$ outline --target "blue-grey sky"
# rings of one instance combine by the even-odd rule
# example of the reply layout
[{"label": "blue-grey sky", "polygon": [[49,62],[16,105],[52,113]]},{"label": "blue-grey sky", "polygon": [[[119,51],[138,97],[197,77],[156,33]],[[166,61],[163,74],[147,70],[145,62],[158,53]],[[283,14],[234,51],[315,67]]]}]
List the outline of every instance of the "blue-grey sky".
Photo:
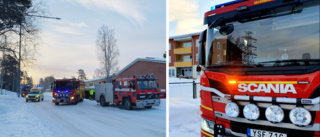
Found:
[{"label": "blue-grey sky", "polygon": [[99,64],[96,53],[96,44],[97,30],[104,24],[115,30],[115,35],[117,39],[117,44],[120,52],[119,61],[119,68],[121,69],[135,59],[141,57],[153,57],[162,58],[166,48],[166,1],[164,0],[102,0],[53,0],[49,1],[45,1],[48,7],[51,16],[59,17],[63,20],[56,20],[44,19],[41,29],[41,45],[38,51],[39,53],[37,60],[33,66],[29,70],[36,84],[39,78],[52,75],[58,78],[77,76],[77,69],[84,69],[88,79],[92,78],[95,69],[99,68]]},{"label": "blue-grey sky", "polygon": [[209,11],[212,6],[215,5],[231,1],[233,0],[169,0],[169,36],[181,35],[184,34],[198,32],[205,30],[205,26],[203,25],[204,15],[205,12]]}]

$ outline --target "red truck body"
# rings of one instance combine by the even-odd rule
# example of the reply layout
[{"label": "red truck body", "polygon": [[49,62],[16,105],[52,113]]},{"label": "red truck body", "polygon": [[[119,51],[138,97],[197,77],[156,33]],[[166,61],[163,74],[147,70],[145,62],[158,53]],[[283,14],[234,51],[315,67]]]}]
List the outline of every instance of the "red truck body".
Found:
[{"label": "red truck body", "polygon": [[319,34],[319,0],[291,0],[287,1],[267,0],[238,0],[213,7],[211,11],[205,13],[205,19],[204,24],[208,24],[208,29],[203,32],[200,37],[199,58],[199,64],[204,67],[197,66],[198,71],[203,70],[200,81],[201,95],[201,103],[200,107],[202,120],[201,123],[201,137],[211,137],[216,136],[220,137],[239,136],[270,137],[320,137],[320,57]]}]

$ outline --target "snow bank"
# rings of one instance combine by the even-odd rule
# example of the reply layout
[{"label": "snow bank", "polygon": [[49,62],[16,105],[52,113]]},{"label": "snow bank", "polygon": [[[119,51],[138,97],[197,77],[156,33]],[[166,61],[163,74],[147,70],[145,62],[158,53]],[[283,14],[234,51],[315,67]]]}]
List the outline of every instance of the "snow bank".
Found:
[{"label": "snow bank", "polygon": [[38,102],[25,102],[25,98],[17,98],[16,93],[8,92],[8,95],[0,95],[0,136],[23,137],[35,136],[56,137],[75,136],[79,137],[98,136],[123,137],[131,136],[132,137],[165,137],[166,133],[166,100],[162,98],[160,106],[149,109],[135,109],[128,111],[129,110],[120,109],[116,106],[101,107],[96,101],[91,101],[86,99],[76,105],[68,104],[64,104],[57,106],[52,103],[52,93],[44,92],[44,101]]},{"label": "snow bank", "polygon": [[[197,84],[197,99],[193,99],[193,88],[192,84],[169,84],[169,88],[170,90],[169,95],[170,99],[169,110],[169,136],[178,136],[189,137],[200,136],[200,111],[199,84]],[[192,82],[192,79],[184,79],[174,78],[170,78],[168,83],[179,82]],[[199,83],[199,79],[197,79],[195,83]]]}]

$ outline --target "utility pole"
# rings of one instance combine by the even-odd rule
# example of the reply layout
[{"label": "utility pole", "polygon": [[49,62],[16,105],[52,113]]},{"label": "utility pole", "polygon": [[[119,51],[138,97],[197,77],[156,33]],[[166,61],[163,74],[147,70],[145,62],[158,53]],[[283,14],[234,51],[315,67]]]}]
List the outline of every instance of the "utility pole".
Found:
[{"label": "utility pole", "polygon": [[4,48],[3,49],[3,55],[1,65],[1,76],[0,77],[1,81],[0,85],[1,83],[0,87],[1,85],[1,96],[3,93],[3,89],[2,91],[3,87],[3,83],[5,83],[3,77],[4,69],[4,65],[3,64],[5,60],[5,50],[6,46],[7,48],[7,37],[5,36],[4,35],[5,39],[5,46],[4,46],[5,48]]},{"label": "utility pole", "polygon": [[[17,85],[17,93],[19,98],[20,98],[21,92],[20,82],[21,78],[20,79],[21,65],[21,31],[22,21],[20,21],[20,28],[19,35],[20,39],[19,46],[19,55],[18,70]],[[24,16],[29,16],[41,18],[45,18],[52,19],[61,20],[61,18],[53,17],[42,16],[36,15],[26,15]]]}]

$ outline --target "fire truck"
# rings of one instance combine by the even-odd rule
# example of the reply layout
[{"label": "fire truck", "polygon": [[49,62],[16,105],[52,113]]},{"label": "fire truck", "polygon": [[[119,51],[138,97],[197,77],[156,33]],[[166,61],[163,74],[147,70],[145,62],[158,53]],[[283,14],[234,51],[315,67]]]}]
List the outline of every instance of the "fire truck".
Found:
[{"label": "fire truck", "polygon": [[30,85],[23,85],[22,88],[22,92],[21,96],[24,97],[28,95],[30,91],[31,87]]},{"label": "fire truck", "polygon": [[154,75],[143,75],[145,76],[140,76],[136,78],[134,75],[132,78],[122,78],[112,79],[108,78],[105,83],[99,83],[95,85],[95,100],[100,103],[101,106],[112,105],[118,105],[128,110],[132,109],[133,106],[140,108],[152,108],[152,106],[156,106],[160,105],[159,92],[157,81],[158,80],[152,76]]},{"label": "fire truck", "polygon": [[83,101],[85,95],[84,90],[85,85],[83,81],[78,80],[74,79],[55,79],[53,83],[51,87],[52,87],[52,91],[53,97],[52,102],[56,104],[54,105],[59,105],[59,103],[69,103],[76,104]]},{"label": "fire truck", "polygon": [[200,80],[201,116],[201,137],[218,137],[241,136],[266,137],[320,137],[320,57],[319,34],[319,0],[238,0],[222,4],[213,6],[210,11],[206,12],[204,16],[204,24],[208,27],[200,34],[199,43],[199,65],[196,71],[202,71]]}]

